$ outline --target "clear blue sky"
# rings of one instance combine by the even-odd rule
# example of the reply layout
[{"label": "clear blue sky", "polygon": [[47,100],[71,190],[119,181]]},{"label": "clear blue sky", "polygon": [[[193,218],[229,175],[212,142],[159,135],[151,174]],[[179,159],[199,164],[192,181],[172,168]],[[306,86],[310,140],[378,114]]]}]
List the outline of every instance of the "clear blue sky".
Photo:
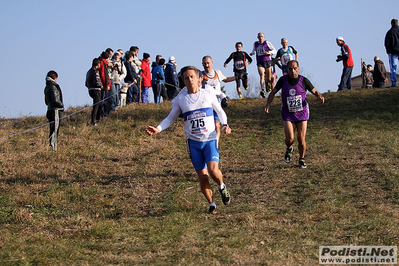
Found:
[{"label": "clear blue sky", "polygon": [[[355,63],[353,76],[360,74],[360,60],[365,58],[367,63],[372,63],[373,56],[378,55],[389,68],[384,46],[384,37],[392,18],[398,18],[398,1],[389,0],[378,2],[369,0],[361,1],[322,1],[318,0],[306,1],[187,1],[138,1],[44,0],[37,1],[25,0],[3,1],[0,11],[1,37],[0,48],[3,53],[3,63],[0,70],[2,96],[0,100],[0,116],[9,118],[22,116],[45,115],[46,110],[43,93],[46,72],[53,69],[59,73],[58,82],[63,90],[64,104],[68,107],[83,106],[92,102],[84,85],[86,71],[91,67],[91,60],[108,47],[115,50],[119,48],[126,50],[133,45],[140,46],[139,58],[144,51],[150,54],[152,61],[157,53],[166,58],[171,55],[175,56],[179,68],[190,64],[201,68],[201,58],[205,55],[212,55],[214,62],[214,68],[220,68],[227,77],[233,75],[231,62],[227,68],[223,68],[223,62],[234,49],[234,45],[238,40],[244,43],[244,50],[250,53],[258,32],[264,32],[267,40],[271,41],[276,48],[281,47],[280,40],[284,36],[298,52],[300,65],[304,75],[308,77],[319,91],[324,92],[329,90],[336,91],[342,69],[342,63],[334,62],[340,51],[334,40],[339,35],[343,36],[352,50]],[[226,87],[229,96],[235,97],[235,83],[229,83]],[[255,63],[248,67],[249,74],[258,77]],[[279,68],[276,72],[281,75]]]}]

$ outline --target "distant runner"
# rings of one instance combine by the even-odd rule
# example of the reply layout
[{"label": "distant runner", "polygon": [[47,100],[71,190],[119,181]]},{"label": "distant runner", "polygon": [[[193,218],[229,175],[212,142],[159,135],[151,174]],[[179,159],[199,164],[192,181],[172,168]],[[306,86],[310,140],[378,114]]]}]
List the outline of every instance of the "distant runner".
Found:
[{"label": "distant runner", "polygon": [[305,162],[306,140],[307,122],[309,118],[309,108],[306,96],[307,91],[311,92],[312,94],[316,96],[320,103],[324,104],[324,96],[315,89],[310,81],[306,77],[299,75],[299,64],[297,60],[292,60],[287,64],[288,75],[282,76],[278,81],[275,87],[269,95],[265,109],[265,113],[269,113],[270,106],[277,92],[282,89],[281,97],[282,103],[281,112],[284,126],[286,150],[284,161],[287,163],[291,162],[293,150],[294,134],[296,128],[297,131],[297,135],[299,155],[299,167],[303,168],[307,167]]},{"label": "distant runner", "polygon": [[259,77],[260,75],[260,80],[261,90],[260,95],[264,98],[266,97],[265,90],[265,74],[266,76],[266,91],[268,92],[272,90],[272,82],[271,77],[272,75],[271,70],[271,66],[272,62],[271,59],[273,55],[277,53],[275,48],[271,42],[265,40],[264,33],[260,32],[257,37],[259,41],[256,41],[254,44],[253,49],[250,55],[253,56],[256,52],[256,57],[258,69]]},{"label": "distant runner", "polygon": [[290,46],[288,46],[288,41],[286,38],[282,38],[281,41],[282,48],[279,49],[276,56],[276,60],[280,61],[283,74],[283,75],[287,75],[287,65],[289,61],[294,60],[298,61],[298,54],[294,47]]},{"label": "distant runner", "polygon": [[243,46],[242,42],[237,42],[235,46],[236,50],[236,52],[231,53],[231,54],[226,60],[224,64],[225,69],[226,68],[228,63],[233,59],[233,71],[235,74],[236,86],[239,99],[242,99],[240,84],[242,79],[242,83],[245,90],[248,90],[248,75],[246,67],[250,64],[252,63],[252,59],[246,52],[242,51]]}]

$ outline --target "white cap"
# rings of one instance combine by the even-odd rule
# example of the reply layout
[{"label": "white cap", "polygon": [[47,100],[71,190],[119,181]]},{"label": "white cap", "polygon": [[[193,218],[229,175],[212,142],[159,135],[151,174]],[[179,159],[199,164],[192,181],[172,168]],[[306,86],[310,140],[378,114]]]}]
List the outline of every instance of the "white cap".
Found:
[{"label": "white cap", "polygon": [[341,36],[339,36],[335,39],[338,40],[345,42],[343,37]]},{"label": "white cap", "polygon": [[174,56],[170,56],[169,58],[169,62],[175,62],[175,57]]}]

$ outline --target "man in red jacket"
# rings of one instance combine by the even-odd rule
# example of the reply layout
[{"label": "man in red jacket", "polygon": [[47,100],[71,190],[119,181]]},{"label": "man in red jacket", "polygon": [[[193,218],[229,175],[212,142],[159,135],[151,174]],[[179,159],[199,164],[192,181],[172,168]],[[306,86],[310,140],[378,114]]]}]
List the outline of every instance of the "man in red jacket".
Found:
[{"label": "man in red jacket", "polygon": [[[108,97],[111,89],[111,83],[108,70],[108,63],[109,53],[105,51],[101,53],[100,59],[101,61],[99,70],[100,76],[101,81],[103,86],[102,89],[101,100],[103,100]],[[101,113],[101,116],[104,117],[108,116],[109,112],[108,107],[107,109],[107,104],[103,102]]]},{"label": "man in red jacket", "polygon": [[151,60],[149,53],[143,53],[143,59],[141,65],[142,78],[141,81],[142,82],[141,87],[141,99],[142,103],[148,103],[148,94],[149,88],[152,86],[151,81],[151,80],[150,60]]},{"label": "man in red jacket", "polygon": [[342,36],[337,36],[336,41],[337,45],[341,47],[341,55],[338,55],[336,60],[337,62],[342,61],[343,61],[343,70],[340,83],[338,86],[338,91],[341,91],[345,89],[345,85],[348,90],[350,90],[352,86],[351,76],[352,72],[352,70],[354,65],[351,51],[348,45],[346,45],[344,40]]}]

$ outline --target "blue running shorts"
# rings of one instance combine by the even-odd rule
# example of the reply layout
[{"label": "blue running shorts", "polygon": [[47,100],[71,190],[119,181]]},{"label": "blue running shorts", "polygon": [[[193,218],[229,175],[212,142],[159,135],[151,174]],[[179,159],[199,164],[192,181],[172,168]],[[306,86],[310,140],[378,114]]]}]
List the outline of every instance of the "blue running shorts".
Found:
[{"label": "blue running shorts", "polygon": [[219,151],[217,145],[217,141],[215,140],[208,141],[204,142],[200,142],[189,139],[187,139],[187,148],[193,165],[196,171],[197,172],[207,168],[207,162],[211,161],[215,161],[219,163]]}]

